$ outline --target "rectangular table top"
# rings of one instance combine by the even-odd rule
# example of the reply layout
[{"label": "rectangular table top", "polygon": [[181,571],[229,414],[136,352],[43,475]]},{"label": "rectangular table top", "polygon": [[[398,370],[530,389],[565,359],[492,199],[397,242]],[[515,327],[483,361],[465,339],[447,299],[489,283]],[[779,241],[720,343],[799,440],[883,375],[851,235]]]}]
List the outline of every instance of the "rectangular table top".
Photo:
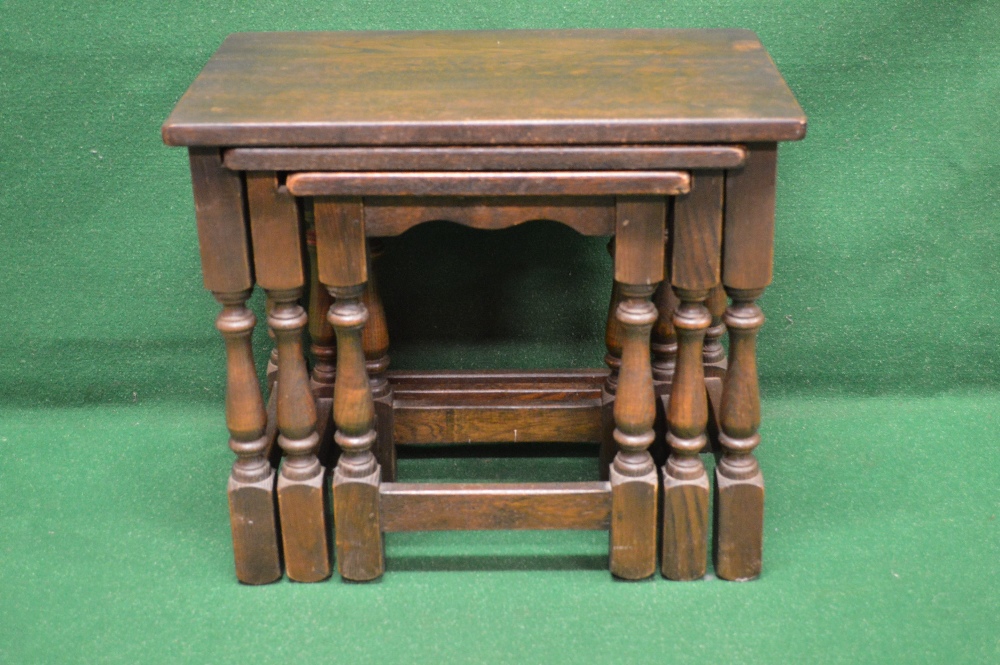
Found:
[{"label": "rectangular table top", "polygon": [[603,30],[400,32],[299,32],[239,33],[228,36],[163,124],[163,139],[171,146],[515,145],[740,142],[766,142],[802,139],[806,117],[755,34],[744,30],[640,30]]}]

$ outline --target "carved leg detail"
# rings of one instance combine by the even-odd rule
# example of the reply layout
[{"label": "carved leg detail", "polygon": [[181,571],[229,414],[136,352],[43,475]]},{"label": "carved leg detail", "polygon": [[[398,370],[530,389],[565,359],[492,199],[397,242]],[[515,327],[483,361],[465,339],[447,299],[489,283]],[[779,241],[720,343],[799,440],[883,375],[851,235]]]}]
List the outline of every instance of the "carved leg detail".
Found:
[{"label": "carved leg detail", "polygon": [[649,299],[656,287],[620,284],[623,300],[617,310],[617,318],[624,332],[622,360],[614,407],[615,430],[613,436],[619,448],[610,471],[612,490],[612,514],[610,530],[610,569],[614,575],[627,579],[642,579],[654,574],[656,566],[656,512],[658,484],[653,460],[647,449],[654,439],[655,395],[650,364],[649,335],[658,313]]},{"label": "carved leg detail", "polygon": [[230,434],[229,446],[237,456],[228,483],[228,493],[237,579],[246,584],[266,584],[282,577],[274,502],[275,474],[266,456],[268,443],[265,433],[267,420],[253,358],[251,336],[257,317],[244,305],[250,294],[248,290],[234,293],[214,293],[216,298],[224,307],[216,321],[216,326],[225,339],[227,359],[226,421]]},{"label": "carved leg detail", "polygon": [[362,302],[367,310],[369,317],[362,332],[362,345],[375,405],[377,438],[374,449],[374,453],[380,465],[384,482],[393,482],[396,477],[396,452],[393,439],[393,393],[386,374],[390,363],[388,330],[384,307],[378,294],[375,274],[370,264],[382,254],[382,249],[378,241],[370,241],[368,273],[369,277],[362,295]]},{"label": "carved leg detail", "polygon": [[721,283],[712,288],[705,303],[711,315],[711,324],[706,332],[703,351],[703,360],[706,365],[721,363],[724,367],[725,355],[725,350],[722,344],[721,339],[727,330],[723,318],[727,305],[727,300],[724,288]]},{"label": "carved leg detail", "polygon": [[[265,384],[269,394],[274,391],[274,384],[277,379],[278,363],[278,349],[276,343],[271,349],[266,367],[265,376]],[[269,317],[273,306],[273,301],[268,294],[265,300],[265,317]],[[275,342],[274,330],[268,328],[267,332],[270,339]]]},{"label": "carved leg detail", "polygon": [[652,337],[651,348],[653,355],[652,369],[654,381],[666,383],[672,381],[676,366],[678,343],[673,321],[673,316],[679,301],[668,283],[664,282],[657,290],[653,299],[658,311],[658,319],[652,331]]},{"label": "carved leg detail", "polygon": [[720,578],[731,580],[747,580],[760,576],[762,557],[764,485],[761,473],[753,451],[759,443],[760,406],[755,347],[757,333],[764,322],[764,316],[755,302],[764,289],[745,290],[726,288],[733,304],[726,311],[724,319],[729,331],[730,347],[729,364],[724,386],[720,418],[720,441],[723,453],[716,470],[715,569]]},{"label": "carved leg detail", "polygon": [[362,330],[369,317],[367,309],[361,300],[364,285],[329,288],[335,300],[328,317],[336,333],[338,346],[336,382],[334,392],[333,415],[336,426],[335,441],[343,449],[332,479],[336,537],[337,568],[344,579],[359,581],[373,580],[384,573],[384,555],[380,522],[379,490],[381,470],[372,450],[376,440],[374,402],[362,345]]},{"label": "carved leg detail", "polygon": [[[617,281],[613,281],[606,324],[605,342],[607,351],[604,361],[610,370],[602,390],[602,436],[599,453],[599,471],[601,480],[609,480],[610,466],[617,450],[613,435],[615,426],[613,412],[622,355],[623,330],[616,316],[618,307],[621,302],[621,289]],[[607,247],[613,258],[615,251],[615,241],[612,237]]]},{"label": "carved leg detail", "polygon": [[665,577],[676,580],[702,579],[706,570],[709,490],[709,481],[699,454],[707,442],[705,431],[708,418],[708,404],[702,360],[702,346],[705,333],[711,322],[711,315],[703,303],[709,292],[677,289],[680,304],[672,318],[678,341],[677,363],[667,413],[667,442],[670,447],[670,455],[663,470],[664,499],[662,572]]},{"label": "carved leg detail", "polygon": [[[316,255],[316,237],[314,228],[306,231],[307,246],[310,257],[309,319],[309,333],[311,341],[310,351],[313,357],[313,366],[311,376],[311,387],[317,398],[332,399],[335,378],[336,360],[336,341],[333,329],[326,316],[332,303],[332,298],[329,293],[319,282]],[[309,223],[311,215],[307,214],[305,223]]]},{"label": "carved leg detail", "polygon": [[307,324],[307,315],[298,302],[302,289],[268,292],[274,303],[267,321],[276,336],[278,351],[277,407],[278,441],[285,455],[278,481],[278,499],[287,574],[293,581],[314,582],[330,577],[330,566],[324,497],[324,471],[317,457],[319,438],[316,430],[317,418],[315,399],[309,387],[309,379],[302,346],[302,333]]}]

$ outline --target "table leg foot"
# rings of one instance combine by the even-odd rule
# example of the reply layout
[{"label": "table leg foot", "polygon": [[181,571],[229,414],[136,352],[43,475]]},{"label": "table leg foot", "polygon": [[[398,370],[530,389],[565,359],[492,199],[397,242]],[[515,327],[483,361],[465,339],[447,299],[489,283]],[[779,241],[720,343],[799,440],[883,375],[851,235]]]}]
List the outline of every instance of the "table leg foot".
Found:
[{"label": "table leg foot", "polygon": [[703,469],[700,477],[685,479],[676,478],[664,467],[663,472],[663,520],[662,575],[670,580],[702,580],[706,572],[709,493],[709,480]]},{"label": "table leg foot", "polygon": [[328,578],[331,573],[328,537],[325,521],[327,511],[324,494],[324,474],[321,470],[309,479],[290,479],[283,472],[278,476],[277,491],[287,574],[290,580],[301,582],[316,582]]},{"label": "table leg foot", "polygon": [[762,568],[763,509],[764,503],[764,482],[760,472],[746,479],[730,479],[716,469],[715,519],[715,572],[719,578],[735,581],[747,581],[760,576]]},{"label": "table leg foot", "polygon": [[363,478],[343,476],[340,469],[335,470],[332,485],[336,531],[336,554],[338,571],[345,580],[358,581],[370,581],[382,576],[385,568],[383,538],[381,530],[379,494],[381,471],[377,464],[373,472]]},{"label": "table leg foot", "polygon": [[610,554],[609,567],[612,574],[625,580],[638,580],[647,578],[655,574],[657,553],[656,549],[658,481],[654,469],[641,476],[629,476],[621,474],[612,466],[610,473],[612,492],[612,512],[610,528]]},{"label": "table leg foot", "polygon": [[230,477],[227,492],[229,501],[232,535],[237,578],[242,583],[256,585],[271,583],[281,578],[282,572],[275,514],[275,498],[274,494],[275,474],[273,469],[268,476],[256,482],[243,481]]}]

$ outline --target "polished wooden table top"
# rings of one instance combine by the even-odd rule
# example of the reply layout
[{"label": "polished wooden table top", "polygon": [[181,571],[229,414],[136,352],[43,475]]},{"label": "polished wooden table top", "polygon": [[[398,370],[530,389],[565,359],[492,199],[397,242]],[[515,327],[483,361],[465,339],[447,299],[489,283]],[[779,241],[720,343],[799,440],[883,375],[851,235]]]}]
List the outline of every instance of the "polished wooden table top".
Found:
[{"label": "polished wooden table top", "polygon": [[640,30],[416,32],[305,32],[243,33],[231,35],[212,57],[163,126],[163,138],[169,145],[208,146],[591,144],[720,142],[771,142],[803,138],[806,118],[755,33],[743,30]]}]

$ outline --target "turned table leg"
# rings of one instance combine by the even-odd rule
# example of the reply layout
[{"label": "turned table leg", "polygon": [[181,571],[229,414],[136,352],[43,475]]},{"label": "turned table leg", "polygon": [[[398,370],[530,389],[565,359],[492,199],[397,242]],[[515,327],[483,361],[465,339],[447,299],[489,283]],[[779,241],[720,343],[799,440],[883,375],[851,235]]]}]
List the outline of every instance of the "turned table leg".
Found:
[{"label": "turned table leg", "polygon": [[670,278],[679,303],[672,319],[678,343],[677,361],[667,411],[667,441],[671,451],[663,471],[663,549],[662,572],[665,577],[677,580],[701,579],[706,573],[709,490],[709,481],[699,453],[707,443],[708,402],[703,362],[703,341],[712,317],[705,303],[711,289],[719,282],[722,223],[723,174],[719,172],[699,172],[693,175],[691,193],[675,198]]},{"label": "turned table leg", "polygon": [[[617,318],[617,310],[622,300],[621,289],[617,281],[613,280],[606,323],[605,342],[607,351],[604,361],[610,371],[602,387],[602,436],[599,452],[599,470],[601,480],[609,479],[610,467],[617,450],[613,435],[615,427],[613,412],[615,397],[622,360],[622,351],[624,331]],[[606,246],[613,259],[615,251],[615,241],[613,237]]]},{"label": "turned table leg", "polygon": [[720,411],[724,377],[727,364],[726,351],[722,343],[722,337],[727,333],[723,317],[728,302],[724,288],[721,282],[713,286],[705,303],[711,315],[711,324],[706,332],[703,350],[703,362],[705,366],[705,383],[708,395],[710,414],[708,426],[709,449],[714,452],[719,451],[718,434],[718,415]]},{"label": "turned table leg", "polygon": [[300,290],[271,292],[276,302],[267,322],[277,336],[278,355],[277,400],[278,442],[285,455],[278,480],[277,491],[287,574],[291,580],[306,582],[319,581],[331,575],[324,491],[324,470],[318,458],[319,437],[316,430],[317,416],[315,401],[311,392],[302,346],[302,334],[307,322],[306,313],[297,301],[301,294]]},{"label": "turned table leg", "polygon": [[328,316],[337,337],[337,363],[332,416],[336,425],[335,440],[342,450],[332,480],[337,567],[343,579],[362,581],[375,579],[384,572],[384,556],[380,517],[379,493],[381,480],[380,466],[372,450],[377,438],[374,399],[367,370],[362,337],[369,314],[363,300],[368,271],[362,208],[358,200],[317,198],[314,203],[320,280],[335,299]]},{"label": "turned table leg", "polygon": [[393,482],[396,477],[396,453],[393,437],[393,393],[387,377],[387,372],[390,362],[388,329],[384,307],[379,296],[372,264],[382,253],[382,244],[377,241],[369,241],[368,266],[368,279],[361,299],[368,313],[368,319],[362,332],[362,346],[374,401],[377,437],[374,449],[374,453],[380,465],[384,482]]},{"label": "turned table leg", "polygon": [[764,482],[753,451],[759,443],[760,406],[755,353],[755,336],[765,320],[755,301],[763,291],[729,289],[733,303],[724,315],[730,338],[730,359],[722,400],[720,443],[724,451],[716,469],[717,506],[716,569],[720,578],[735,580],[749,579],[760,575],[762,553]]},{"label": "turned table leg", "polygon": [[656,383],[669,385],[673,380],[677,360],[678,342],[673,321],[674,314],[679,304],[678,298],[668,282],[662,282],[652,297],[658,313],[658,317],[651,334],[652,365],[653,378]]},{"label": "turned table leg", "polygon": [[711,289],[705,303],[711,315],[711,324],[706,332],[703,350],[703,361],[705,365],[724,365],[726,354],[721,338],[725,335],[726,327],[723,321],[723,316],[727,306],[727,297],[723,286],[720,281]]},{"label": "turned table leg", "polygon": [[216,321],[216,326],[225,339],[227,358],[226,421],[230,434],[229,446],[238,457],[232,468],[228,484],[228,494],[237,577],[242,582],[250,584],[264,584],[281,578],[281,568],[274,503],[275,473],[267,456],[269,442],[265,433],[267,421],[253,357],[251,335],[256,323],[256,316],[245,306],[250,290],[233,293],[214,293],[223,308]]},{"label": "turned table leg", "polygon": [[239,174],[224,168],[218,149],[192,148],[189,154],[204,285],[224,307],[215,324],[225,339],[227,358],[226,422],[230,433],[230,447],[237,456],[227,483],[236,572],[239,581],[250,584],[264,584],[281,578],[281,567],[274,502],[275,475],[267,459],[268,440],[265,435],[267,420],[254,363],[251,336],[257,319],[245,305],[254,285],[252,257],[245,214],[243,183]]},{"label": "turned table leg", "polygon": [[332,301],[332,297],[319,281],[316,248],[316,236],[314,218],[311,208],[307,208],[306,217],[306,240],[310,263],[310,284],[308,306],[310,349],[313,360],[310,384],[315,396],[320,399],[332,399],[336,365],[336,340],[334,331],[327,317]]},{"label": "turned table leg", "polygon": [[732,580],[752,579],[760,574],[762,562],[764,486],[763,477],[753,451],[759,443],[760,405],[755,346],[756,336],[765,319],[755,302],[771,279],[773,245],[776,162],[776,147],[772,144],[751,145],[744,168],[727,174],[723,282],[732,301],[724,317],[729,333],[730,346],[728,367],[724,383],[720,417],[722,455],[716,469],[715,570],[720,578]]},{"label": "turned table leg", "polygon": [[620,197],[617,204],[615,273],[622,299],[616,310],[616,318],[623,332],[622,359],[614,405],[614,439],[619,448],[611,466],[612,510],[610,529],[610,570],[615,576],[626,579],[642,579],[654,574],[656,567],[656,521],[658,484],[655,467],[648,449],[654,438],[655,396],[650,360],[650,332],[658,314],[650,298],[663,276],[663,239],[667,201],[661,197]]},{"label": "turned table leg", "polygon": [[303,351],[302,336],[309,320],[299,301],[304,289],[305,280],[298,211],[293,197],[281,188],[274,172],[249,172],[247,176],[247,190],[257,278],[271,302],[268,324],[275,336],[278,353],[276,386],[278,441],[285,455],[277,482],[277,494],[286,571],[290,579],[302,582],[314,582],[327,578],[331,571],[329,553],[324,490],[324,470],[318,459],[317,411]]}]

